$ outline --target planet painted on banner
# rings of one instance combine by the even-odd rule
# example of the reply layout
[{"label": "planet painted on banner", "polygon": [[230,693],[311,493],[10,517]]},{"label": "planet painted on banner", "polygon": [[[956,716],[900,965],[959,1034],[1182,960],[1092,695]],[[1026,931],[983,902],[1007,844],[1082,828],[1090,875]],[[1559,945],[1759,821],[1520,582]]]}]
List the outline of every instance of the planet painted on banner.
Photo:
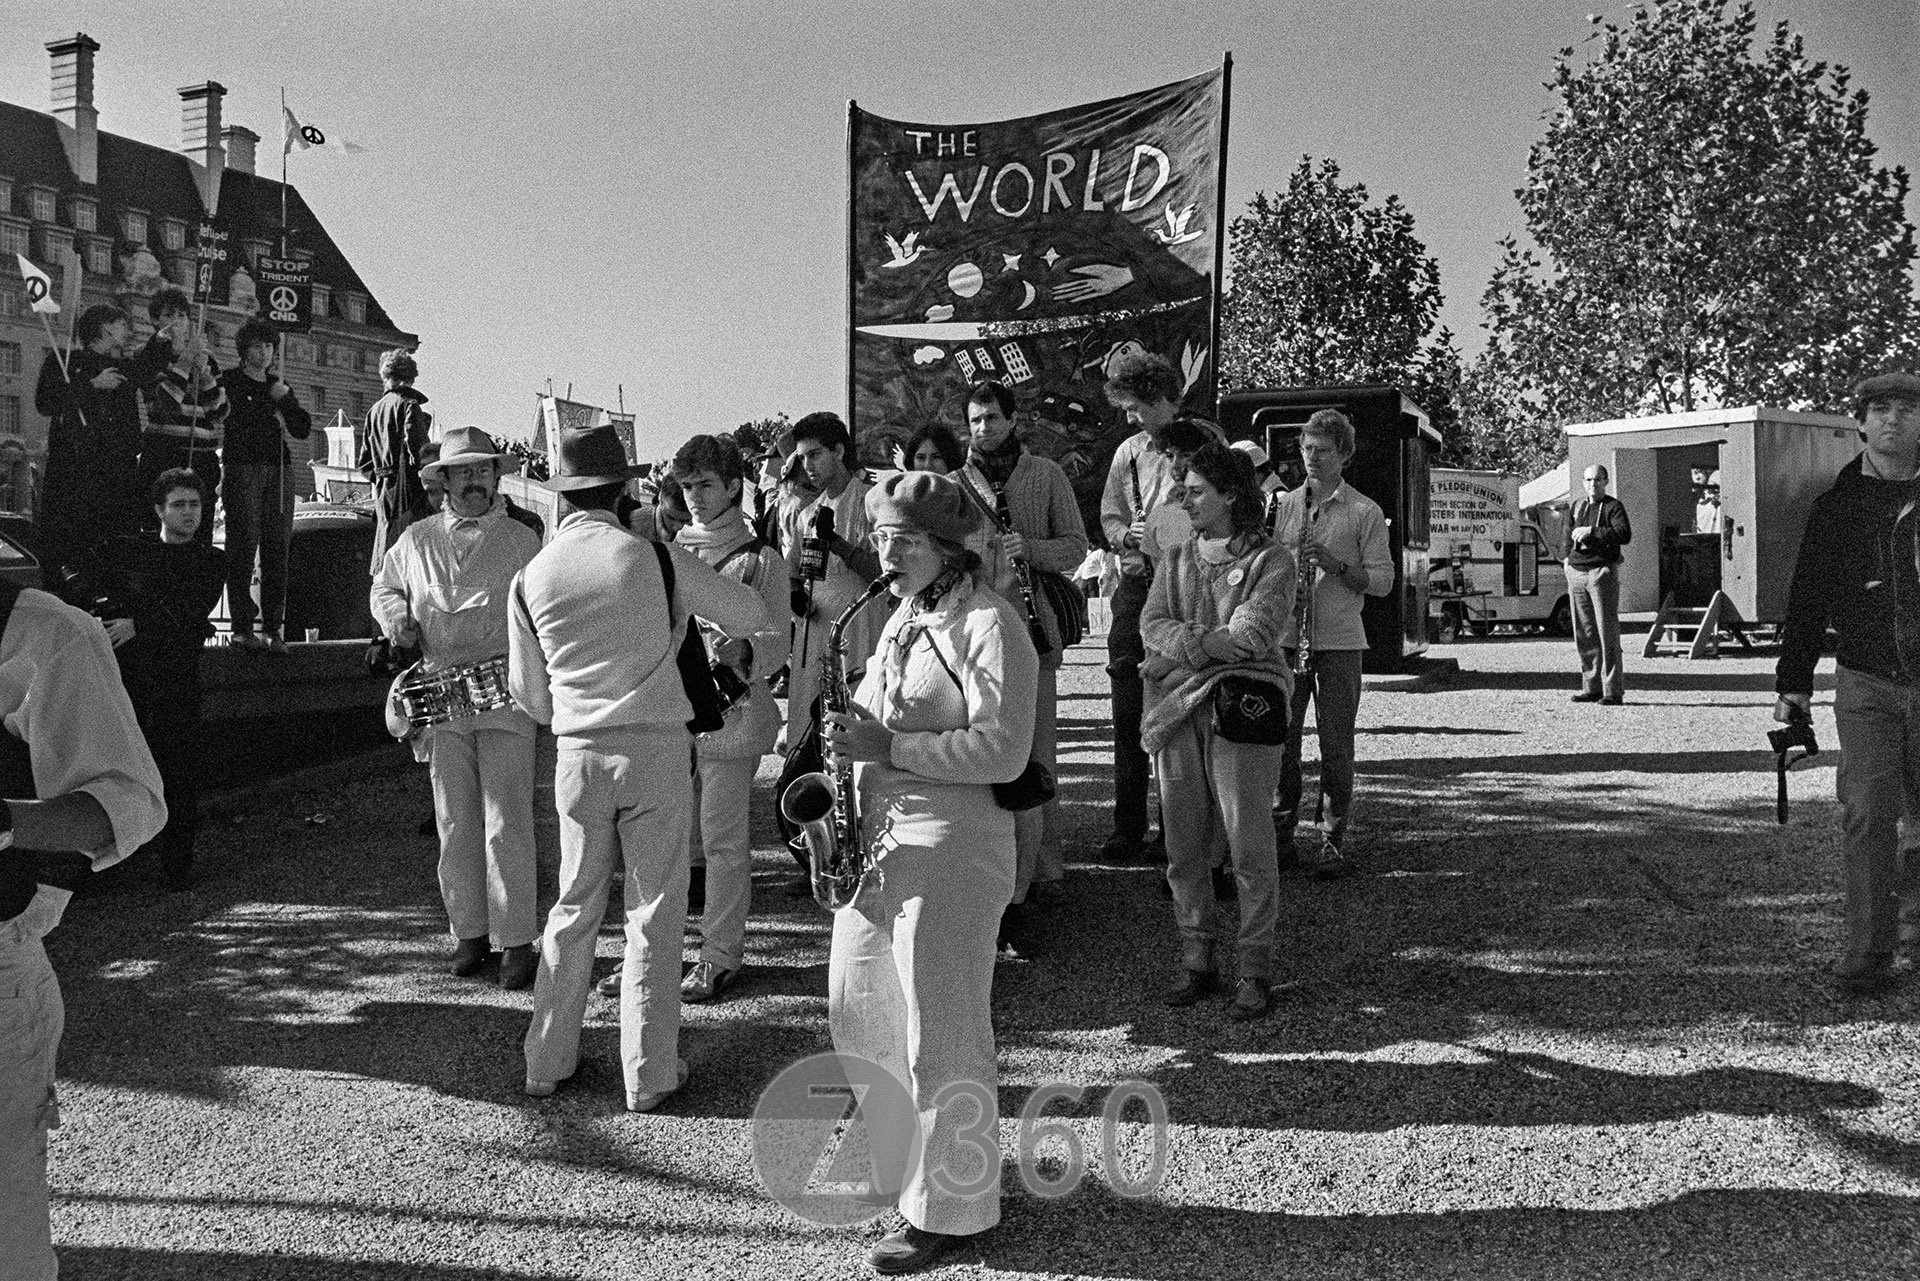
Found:
[{"label": "planet painted on banner", "polygon": [[948,272],[947,282],[949,288],[957,297],[970,298],[980,292],[984,282],[983,274],[978,266],[971,262],[960,262]]}]

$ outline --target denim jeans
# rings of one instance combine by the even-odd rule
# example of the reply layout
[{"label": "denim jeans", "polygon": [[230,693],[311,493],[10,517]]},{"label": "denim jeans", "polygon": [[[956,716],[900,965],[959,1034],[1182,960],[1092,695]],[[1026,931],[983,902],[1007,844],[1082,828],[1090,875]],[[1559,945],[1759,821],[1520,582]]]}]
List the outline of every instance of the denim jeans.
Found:
[{"label": "denim jeans", "polygon": [[1920,854],[1910,853],[1904,860],[1899,845],[1900,818],[1920,819],[1920,689],[1840,666],[1837,672],[1835,710],[1842,755],[1835,786],[1843,809],[1846,898],[1843,970],[1880,971],[1889,966],[1896,943],[1900,903],[1920,891]]},{"label": "denim jeans", "polygon": [[[227,595],[234,633],[252,633],[257,619],[263,616],[265,631],[277,631],[284,622],[289,548],[296,498],[288,468],[269,464],[238,464],[227,466],[221,491],[226,517]],[[260,559],[261,599],[257,607],[252,597],[251,584],[256,553]]]}]

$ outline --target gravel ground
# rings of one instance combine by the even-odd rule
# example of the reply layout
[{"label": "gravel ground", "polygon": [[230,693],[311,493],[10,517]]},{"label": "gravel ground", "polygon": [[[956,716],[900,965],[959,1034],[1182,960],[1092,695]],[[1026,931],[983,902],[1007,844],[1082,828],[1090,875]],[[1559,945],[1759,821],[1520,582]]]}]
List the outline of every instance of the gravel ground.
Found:
[{"label": "gravel ground", "polygon": [[[1078,1106],[1056,1105],[1093,1153],[1087,1177],[1066,1196],[1038,1197],[1020,1185],[1018,1126],[1003,1124],[1004,1224],[932,1276],[1639,1277],[1887,1277],[1920,1275],[1920,1070],[1915,1069],[1920,980],[1876,1001],[1843,1004],[1824,990],[1840,924],[1830,677],[1816,721],[1828,751],[1792,777],[1793,822],[1774,825],[1769,726],[1771,658],[1630,660],[1627,707],[1569,706],[1571,643],[1505,638],[1440,649],[1461,671],[1435,680],[1370,682],[1362,708],[1356,847],[1368,874],[1347,882],[1283,881],[1278,1008],[1267,1022],[1231,1024],[1219,1000],[1172,1012],[1154,1000],[1178,951],[1155,869],[1086,862],[1106,830],[1108,720],[1099,641],[1072,651],[1060,700],[1071,906],[1052,912],[1037,959],[1000,965],[995,993],[1003,1115],[1015,1117],[1047,1082],[1086,1087]],[[430,805],[424,769],[389,749],[218,801],[201,837],[205,886],[189,897],[130,887],[77,902],[50,943],[69,1006],[61,1082],[65,1124],[53,1137],[56,1236],[68,1278],[518,1278],[858,1276],[862,1247],[879,1229],[816,1228],[785,1213],[755,1183],[748,1122],[758,1093],[785,1064],[825,1048],[826,916],[788,891],[792,871],[760,813],[748,972],[727,1001],[688,1009],[683,1043],[693,1082],[658,1115],[623,1111],[613,1002],[592,998],[581,1078],[538,1105],[518,1092],[528,996],[449,977],[432,842],[414,832]],[[1151,1196],[1116,1193],[1099,1154],[1101,1109],[1133,1077],[1153,1083],[1168,1103],[1164,1180]],[[1155,1146],[1137,1106],[1116,1130],[1118,1151],[1137,1173]],[[1061,1179],[1063,1145],[1043,1145],[1039,1171]]]}]

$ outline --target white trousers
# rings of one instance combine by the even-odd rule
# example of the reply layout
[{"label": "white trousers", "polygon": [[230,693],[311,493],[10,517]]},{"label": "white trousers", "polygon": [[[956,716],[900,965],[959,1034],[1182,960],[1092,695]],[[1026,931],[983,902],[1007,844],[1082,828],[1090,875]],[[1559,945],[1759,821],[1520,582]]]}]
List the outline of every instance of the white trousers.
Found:
[{"label": "white trousers", "polygon": [[50,1281],[59,1271],[51,1242],[47,1167],[48,1131],[59,1124],[55,1088],[56,1053],[64,1025],[64,1009],[59,984],[40,940],[58,923],[67,895],[43,886],[23,913],[0,924],[0,1276],[9,1281]]},{"label": "white trousers", "polygon": [[428,738],[429,764],[441,850],[438,875],[452,935],[459,940],[487,936],[495,949],[528,944],[536,937],[536,862],[533,821],[535,737],[502,729],[454,730],[436,728]]},{"label": "white trousers", "polygon": [[669,1091],[677,1086],[682,938],[685,924],[688,843],[692,809],[692,741],[682,726],[632,726],[557,739],[555,790],[561,852],[559,896],[548,916],[534,989],[533,1014],[524,1045],[527,1077],[548,1081],[570,1077],[578,1064],[580,1032],[591,983],[595,944],[615,869],[624,864],[625,948],[620,1006],[622,1064],[626,1090],[632,1095]]},{"label": "white trousers", "polygon": [[745,924],[749,914],[751,895],[750,801],[758,757],[731,760],[700,759],[697,778],[698,842],[706,867],[704,915],[701,922],[702,942],[700,958],[722,969],[737,970],[743,961]]}]

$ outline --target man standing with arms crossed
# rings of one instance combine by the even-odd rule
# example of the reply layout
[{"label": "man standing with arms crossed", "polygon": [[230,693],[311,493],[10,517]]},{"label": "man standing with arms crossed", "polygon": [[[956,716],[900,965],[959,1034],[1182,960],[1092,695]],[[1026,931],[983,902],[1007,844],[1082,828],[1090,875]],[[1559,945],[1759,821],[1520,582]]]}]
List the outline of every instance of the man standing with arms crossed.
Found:
[{"label": "man standing with arms crossed", "polygon": [[1144,694],[1139,668],[1146,658],[1139,624],[1155,571],[1147,538],[1147,519],[1157,507],[1177,502],[1178,489],[1172,467],[1156,445],[1153,434],[1179,416],[1182,381],[1170,362],[1159,356],[1141,351],[1117,360],[1104,387],[1109,401],[1136,432],[1121,443],[1111,461],[1101,503],[1102,531],[1120,561],[1120,584],[1113,597],[1107,666],[1112,692],[1114,771],[1114,826],[1101,848],[1102,859],[1128,862],[1145,856],[1148,844],[1148,758],[1141,746],[1140,729]]},{"label": "man standing with arms crossed", "polygon": [[1623,555],[1620,549],[1631,540],[1631,529],[1625,505],[1608,495],[1609,472],[1604,465],[1587,466],[1583,478],[1588,498],[1573,509],[1566,569],[1576,640],[1582,671],[1582,689],[1570,701],[1621,705],[1625,686],[1619,630],[1619,568]]},{"label": "man standing with arms crossed", "polygon": [[1830,625],[1838,635],[1835,715],[1843,755],[1835,783],[1843,812],[1846,894],[1843,956],[1833,975],[1843,995],[1868,997],[1891,987],[1901,905],[1920,901],[1920,849],[1899,847],[1903,817],[1913,840],[1920,786],[1920,375],[1897,371],[1865,380],[1854,394],[1866,447],[1811,508],[1792,582],[1777,671],[1775,720],[1809,720],[1814,677]]},{"label": "man standing with arms crossed", "polygon": [[628,480],[638,474],[612,425],[562,432],[550,487],[560,493],[564,512],[551,541],[514,581],[511,604],[510,679],[514,700],[557,735],[555,790],[561,841],[560,893],[546,923],[525,1050],[525,1094],[547,1098],[576,1071],[596,938],[616,866],[625,865],[626,946],[620,992],[622,1065],[628,1110],[650,1112],[686,1082],[688,1066],[678,1053],[694,753],[687,723],[693,712],[675,659],[694,615],[741,640],[767,627],[766,611],[755,589],[717,573],[688,551],[639,539],[618,524],[614,510]]},{"label": "man standing with arms crossed", "polygon": [[[498,944],[500,987],[515,991],[533,982],[536,921],[533,815],[535,724],[523,709],[511,705],[425,727],[412,740],[429,764],[440,844],[439,879],[456,947],[449,968],[458,978],[477,974]],[[541,548],[538,536],[507,513],[497,484],[505,454],[477,427],[450,430],[427,470],[444,477],[445,510],[409,525],[384,557],[369,594],[373,615],[395,646],[419,647],[429,672],[504,662],[508,649],[508,600],[511,583]]]},{"label": "man standing with arms crossed", "polygon": [[[1353,423],[1336,409],[1314,412],[1300,434],[1300,450],[1308,479],[1277,502],[1274,537],[1297,556],[1300,573],[1313,575],[1309,665],[1295,677],[1290,730],[1283,751],[1275,816],[1281,864],[1289,862],[1302,799],[1302,739],[1308,700],[1315,701],[1322,801],[1327,811],[1320,849],[1306,864],[1322,880],[1350,876],[1356,869],[1344,846],[1352,807],[1355,723],[1362,690],[1362,661],[1368,643],[1362,619],[1365,596],[1385,596],[1393,589],[1394,567],[1382,508],[1342,480],[1356,447]],[[1291,661],[1300,644],[1298,609],[1290,611],[1281,642]]]}]

